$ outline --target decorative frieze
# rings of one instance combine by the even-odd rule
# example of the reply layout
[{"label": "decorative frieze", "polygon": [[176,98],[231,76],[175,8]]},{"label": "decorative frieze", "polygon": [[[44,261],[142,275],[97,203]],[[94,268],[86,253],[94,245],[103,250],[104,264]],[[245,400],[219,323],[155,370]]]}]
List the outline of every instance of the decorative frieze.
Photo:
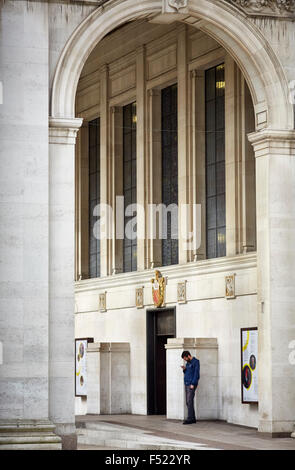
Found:
[{"label": "decorative frieze", "polygon": [[225,277],[225,295],[226,299],[233,299],[236,297],[235,292],[235,274],[233,274]]},{"label": "decorative frieze", "polygon": [[177,284],[177,300],[179,304],[187,303],[186,302],[186,281],[184,281]]},{"label": "decorative frieze", "polygon": [[106,292],[102,293],[100,293],[99,296],[99,311],[102,312],[106,312]]},{"label": "decorative frieze", "polygon": [[273,16],[288,17],[295,18],[295,0],[225,0],[230,3],[242,9],[243,11],[252,16]]},{"label": "decorative frieze", "polygon": [[140,288],[136,288],[136,308],[139,309],[143,308],[144,306],[143,288],[144,287],[138,287]]}]

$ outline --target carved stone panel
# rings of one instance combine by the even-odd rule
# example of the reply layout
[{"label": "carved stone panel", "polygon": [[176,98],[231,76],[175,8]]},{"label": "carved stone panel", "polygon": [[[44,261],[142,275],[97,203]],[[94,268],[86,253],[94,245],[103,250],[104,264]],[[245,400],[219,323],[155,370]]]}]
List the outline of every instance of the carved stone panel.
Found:
[{"label": "carved stone panel", "polygon": [[252,16],[277,16],[284,17],[295,18],[295,0],[225,0],[238,7],[248,14]]}]

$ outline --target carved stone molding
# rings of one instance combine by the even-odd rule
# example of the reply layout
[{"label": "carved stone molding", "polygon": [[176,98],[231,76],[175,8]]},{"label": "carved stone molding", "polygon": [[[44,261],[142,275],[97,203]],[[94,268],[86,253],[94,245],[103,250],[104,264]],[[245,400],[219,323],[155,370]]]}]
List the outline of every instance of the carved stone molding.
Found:
[{"label": "carved stone molding", "polygon": [[168,3],[171,7],[176,9],[177,10],[181,9],[179,8],[183,8],[187,7],[188,0],[168,0]]},{"label": "carved stone molding", "polygon": [[271,16],[289,18],[295,19],[295,0],[226,0],[227,2],[232,4],[243,10],[246,13],[251,16]]},{"label": "carved stone molding", "polygon": [[188,1],[189,0],[162,0],[162,13],[187,13]]}]

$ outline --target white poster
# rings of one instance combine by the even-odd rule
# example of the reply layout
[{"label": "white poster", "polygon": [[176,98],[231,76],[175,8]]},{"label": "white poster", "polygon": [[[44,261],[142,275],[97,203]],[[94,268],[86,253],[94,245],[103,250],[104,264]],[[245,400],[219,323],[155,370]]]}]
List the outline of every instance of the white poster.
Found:
[{"label": "white poster", "polygon": [[86,364],[87,348],[88,342],[92,342],[94,339],[76,339],[75,344],[75,360],[76,364],[75,371],[75,396],[87,396],[87,373]]},{"label": "white poster", "polygon": [[241,329],[241,349],[242,371],[242,375],[241,379],[242,383],[242,403],[258,403],[258,366],[257,362],[258,352],[258,332],[257,328],[250,328],[246,329]]}]

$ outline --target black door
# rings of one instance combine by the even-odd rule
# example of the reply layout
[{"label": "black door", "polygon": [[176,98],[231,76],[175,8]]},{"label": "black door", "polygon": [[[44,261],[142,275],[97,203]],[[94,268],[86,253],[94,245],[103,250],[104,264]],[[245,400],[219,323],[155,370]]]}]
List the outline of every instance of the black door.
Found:
[{"label": "black door", "polygon": [[148,414],[166,414],[166,352],[165,345],[168,339],[175,337],[176,327],[175,308],[168,309],[153,309],[147,311],[147,410]]}]

